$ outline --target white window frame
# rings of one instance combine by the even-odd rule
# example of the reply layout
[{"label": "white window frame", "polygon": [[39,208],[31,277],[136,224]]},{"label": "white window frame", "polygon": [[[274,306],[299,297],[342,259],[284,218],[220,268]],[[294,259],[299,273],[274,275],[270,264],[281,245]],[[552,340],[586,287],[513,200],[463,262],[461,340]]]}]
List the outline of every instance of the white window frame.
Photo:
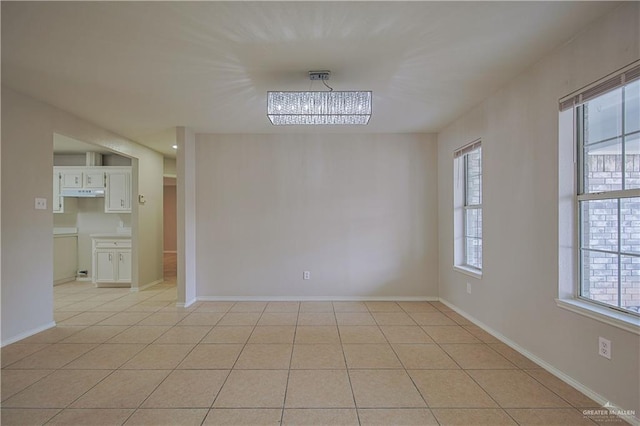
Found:
[{"label": "white window frame", "polygon": [[636,334],[640,334],[640,317],[628,311],[581,296],[581,280],[580,201],[596,199],[615,199],[640,196],[640,189],[610,191],[602,193],[582,193],[582,157],[579,144],[577,107],[598,96],[622,86],[640,77],[640,60],[624,68],[565,97],[560,100],[559,133],[559,276],[559,294],[556,302],[559,307]]},{"label": "white window frame", "polygon": [[[482,264],[478,265],[470,265],[467,259],[467,243],[468,239],[466,226],[467,220],[467,213],[471,210],[478,210],[482,211],[483,173],[482,145],[480,138],[458,149],[454,153],[454,269],[465,274],[478,278],[482,278]],[[480,203],[476,204],[469,204],[467,199],[468,177],[467,172],[468,158],[469,154],[480,150]],[[479,240],[483,240],[482,234]],[[482,254],[482,246],[480,250]]]}]

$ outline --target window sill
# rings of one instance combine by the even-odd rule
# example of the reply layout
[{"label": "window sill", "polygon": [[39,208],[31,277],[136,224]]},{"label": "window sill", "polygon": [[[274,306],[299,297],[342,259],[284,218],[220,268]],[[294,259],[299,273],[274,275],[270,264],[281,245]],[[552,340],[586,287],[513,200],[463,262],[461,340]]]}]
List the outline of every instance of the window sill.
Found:
[{"label": "window sill", "polygon": [[482,277],[482,271],[477,269],[461,265],[454,265],[454,270],[477,279],[481,279]]},{"label": "window sill", "polygon": [[640,318],[627,314],[591,304],[577,299],[556,299],[556,303],[558,307],[562,308],[613,326],[635,334],[640,335]]}]

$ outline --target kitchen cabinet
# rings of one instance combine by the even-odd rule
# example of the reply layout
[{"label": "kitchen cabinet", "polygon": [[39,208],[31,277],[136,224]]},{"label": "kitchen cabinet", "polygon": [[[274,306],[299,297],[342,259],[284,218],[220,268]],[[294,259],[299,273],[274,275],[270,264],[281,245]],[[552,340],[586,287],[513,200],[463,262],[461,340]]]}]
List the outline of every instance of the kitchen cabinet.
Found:
[{"label": "kitchen cabinet", "polygon": [[106,213],[131,213],[131,168],[123,168],[121,169],[111,169],[106,172],[105,210]]},{"label": "kitchen cabinet", "polygon": [[105,188],[105,172],[100,169],[87,169],[83,175],[83,188]]},{"label": "kitchen cabinet", "polygon": [[60,172],[53,172],[53,188],[52,207],[53,213],[64,213],[64,198],[60,195],[61,191],[62,173]]},{"label": "kitchen cabinet", "polygon": [[75,189],[83,187],[83,170],[79,170],[59,169],[62,174],[62,189]]},{"label": "kitchen cabinet", "polygon": [[98,237],[92,236],[93,255],[92,268],[92,280],[98,287],[113,286],[129,286],[131,282],[131,237],[125,237],[114,236],[106,237]]}]

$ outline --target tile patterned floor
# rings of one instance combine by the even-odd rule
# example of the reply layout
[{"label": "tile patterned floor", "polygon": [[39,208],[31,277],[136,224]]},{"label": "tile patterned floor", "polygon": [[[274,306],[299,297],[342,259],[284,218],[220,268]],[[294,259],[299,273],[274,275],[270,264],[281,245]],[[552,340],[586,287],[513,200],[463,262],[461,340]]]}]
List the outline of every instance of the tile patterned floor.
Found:
[{"label": "tile patterned floor", "polygon": [[55,287],[55,319],[58,326],[2,349],[1,425],[205,425],[240,424],[371,425],[594,425],[581,411],[598,405],[438,302],[199,302],[185,310],[175,307],[176,291],[174,282],[170,281],[135,294],[125,289],[94,289],[90,283],[73,282]]}]

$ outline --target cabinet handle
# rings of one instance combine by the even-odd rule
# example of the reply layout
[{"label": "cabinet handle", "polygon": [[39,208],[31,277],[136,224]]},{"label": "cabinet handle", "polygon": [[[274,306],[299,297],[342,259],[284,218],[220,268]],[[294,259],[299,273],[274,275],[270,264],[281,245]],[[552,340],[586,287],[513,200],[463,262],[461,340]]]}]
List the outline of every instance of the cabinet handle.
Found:
[{"label": "cabinet handle", "polygon": [[91,179],[92,181],[91,176],[88,176],[87,178],[88,184],[91,184]]},{"label": "cabinet handle", "polygon": [[125,200],[121,199],[121,207],[124,207],[124,201]]},{"label": "cabinet handle", "polygon": [[112,261],[112,255],[113,254],[109,253],[109,261]]},{"label": "cabinet handle", "polygon": [[79,183],[78,178],[76,175],[75,180],[75,184],[78,184]]},{"label": "cabinet handle", "polygon": [[123,256],[120,252],[119,256],[119,260],[122,261],[123,261]]}]

